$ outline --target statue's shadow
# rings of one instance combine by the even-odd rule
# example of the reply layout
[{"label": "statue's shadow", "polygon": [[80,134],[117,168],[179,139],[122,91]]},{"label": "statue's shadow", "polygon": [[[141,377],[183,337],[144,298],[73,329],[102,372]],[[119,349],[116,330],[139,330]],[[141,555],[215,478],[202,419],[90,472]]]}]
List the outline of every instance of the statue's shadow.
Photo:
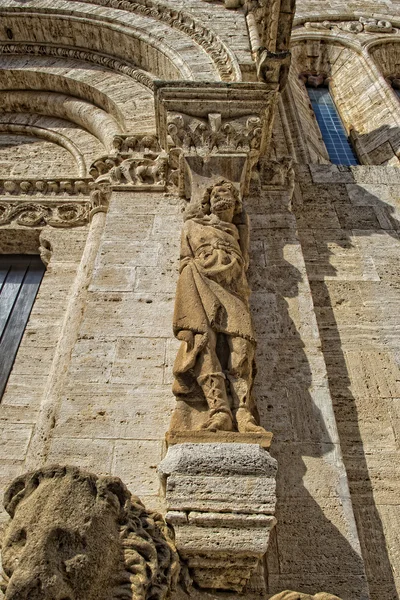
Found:
[{"label": "statue's shadow", "polygon": [[[381,463],[372,463],[374,469],[393,453],[390,449],[390,398],[372,402],[369,416],[368,402],[355,387],[354,376],[361,382],[367,375],[362,372],[349,374],[349,353],[380,352],[389,357],[396,332],[390,331],[390,308],[385,308],[386,300],[398,306],[400,291],[397,274],[400,224],[395,202],[382,202],[383,186],[374,193],[374,185],[344,184],[346,177],[351,181],[351,171],[345,172],[340,183],[328,183],[330,166],[325,166],[327,173],[316,174],[322,180],[319,188],[307,174],[300,183],[302,190],[302,204],[295,207],[300,240],[310,283],[324,359],[321,365],[319,350],[305,334],[304,325],[295,310],[296,301],[303,311],[304,279],[299,265],[287,264],[288,240],[284,239],[281,245],[281,260],[275,243],[276,262],[284,269],[286,261],[286,277],[275,277],[273,271],[266,273],[276,306],[276,317],[284,328],[276,343],[271,336],[260,340],[258,361],[259,369],[256,391],[263,425],[274,432],[275,436],[271,452],[279,461],[277,525],[268,558],[270,593],[286,587],[313,592],[323,589],[343,597],[360,597],[363,566],[345,521],[339,517],[342,489],[334,474],[341,459],[336,452],[336,425],[346,469],[359,540],[371,598],[384,596],[393,600],[398,600],[381,514],[382,494],[371,481],[371,459],[366,453],[379,454]],[[326,410],[331,401],[328,396],[324,399],[323,371],[325,366],[335,415],[333,429]],[[381,376],[386,383],[390,380],[390,365],[385,364]],[[256,330],[258,316],[255,311]],[[375,441],[366,436],[369,432]]]},{"label": "statue's shadow", "polygon": [[249,211],[252,224],[252,253],[250,261],[249,282],[253,292],[251,300],[253,319],[258,340],[257,359],[258,370],[254,390],[262,425],[274,434],[271,453],[278,461],[277,498],[277,526],[273,532],[267,558],[268,593],[273,594],[286,588],[314,594],[325,590],[347,600],[367,597],[363,563],[353,539],[350,503],[342,484],[346,474],[341,466],[340,453],[317,328],[301,250],[292,215],[281,213],[278,227],[259,227],[259,223],[269,221],[256,215],[260,208],[253,207],[249,199]]}]

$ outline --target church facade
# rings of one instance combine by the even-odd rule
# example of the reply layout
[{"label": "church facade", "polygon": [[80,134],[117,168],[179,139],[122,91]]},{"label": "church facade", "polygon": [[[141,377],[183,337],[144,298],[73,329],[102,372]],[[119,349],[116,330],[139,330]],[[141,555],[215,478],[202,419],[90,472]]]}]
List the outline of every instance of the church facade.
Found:
[{"label": "church facade", "polygon": [[0,0],[0,474],[4,503],[0,515],[3,531],[3,597],[7,600],[72,600],[189,597],[199,600],[272,597],[291,600],[323,592],[347,600],[397,600],[400,587],[400,474],[400,8],[396,1],[286,0]]}]

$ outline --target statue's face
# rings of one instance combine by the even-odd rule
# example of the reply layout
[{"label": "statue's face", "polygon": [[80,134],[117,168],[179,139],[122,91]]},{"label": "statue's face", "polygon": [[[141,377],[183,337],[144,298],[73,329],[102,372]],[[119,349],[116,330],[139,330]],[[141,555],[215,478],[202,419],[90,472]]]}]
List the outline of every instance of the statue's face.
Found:
[{"label": "statue's face", "polygon": [[232,191],[228,186],[221,185],[219,186],[215,186],[212,191],[210,197],[210,212],[219,216],[225,220],[231,221],[233,218],[235,210],[236,200],[234,195]]},{"label": "statue's face", "polygon": [[96,498],[96,490],[91,489],[88,482],[84,480],[75,481],[68,477],[57,479],[44,479],[35,491],[18,505],[14,517],[6,531],[2,549],[3,569],[10,579],[6,591],[5,600],[108,600],[113,586],[113,574],[118,573],[121,557],[117,516],[117,509],[105,500]]}]

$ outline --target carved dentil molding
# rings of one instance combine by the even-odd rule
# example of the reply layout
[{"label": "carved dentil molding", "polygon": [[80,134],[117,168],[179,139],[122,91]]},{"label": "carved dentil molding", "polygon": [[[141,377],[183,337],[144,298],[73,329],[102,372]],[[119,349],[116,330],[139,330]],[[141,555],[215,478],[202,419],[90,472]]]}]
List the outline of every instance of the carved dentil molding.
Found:
[{"label": "carved dentil molding", "polygon": [[146,87],[152,90],[154,89],[153,81],[150,75],[144,71],[127,62],[116,59],[107,55],[82,49],[59,47],[48,45],[29,43],[11,43],[13,44],[1,43],[0,48],[0,54],[23,55],[50,56],[75,59],[86,61],[108,68],[121,73],[130,77]]},{"label": "carved dentil molding", "polygon": [[89,190],[90,179],[64,179],[60,180],[38,179],[5,179],[0,181],[0,196],[8,195],[17,196],[23,196],[27,195],[34,196],[88,196]]}]

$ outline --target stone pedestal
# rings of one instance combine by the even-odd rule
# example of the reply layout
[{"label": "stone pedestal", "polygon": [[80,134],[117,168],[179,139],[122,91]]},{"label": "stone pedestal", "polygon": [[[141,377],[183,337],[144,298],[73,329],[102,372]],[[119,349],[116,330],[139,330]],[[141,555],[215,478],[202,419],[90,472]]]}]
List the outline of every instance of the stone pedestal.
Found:
[{"label": "stone pedestal", "polygon": [[165,518],[175,530],[177,548],[181,557],[187,561],[191,576],[196,584],[201,587],[236,591],[241,592],[256,569],[260,560],[267,550],[270,532],[276,521],[274,516],[276,503],[275,486],[277,463],[266,450],[256,443],[184,443],[170,446],[166,456],[159,466],[160,475],[165,483],[168,512]]}]

